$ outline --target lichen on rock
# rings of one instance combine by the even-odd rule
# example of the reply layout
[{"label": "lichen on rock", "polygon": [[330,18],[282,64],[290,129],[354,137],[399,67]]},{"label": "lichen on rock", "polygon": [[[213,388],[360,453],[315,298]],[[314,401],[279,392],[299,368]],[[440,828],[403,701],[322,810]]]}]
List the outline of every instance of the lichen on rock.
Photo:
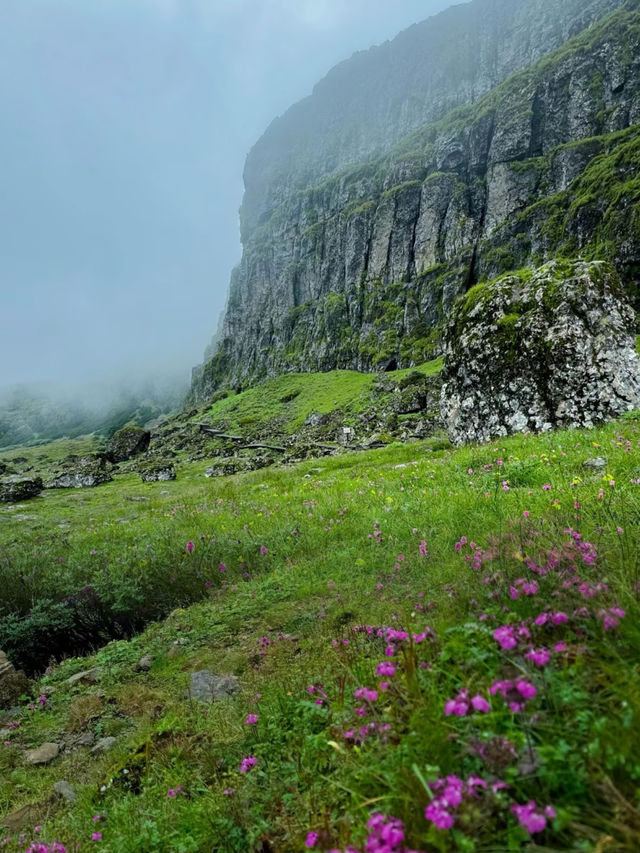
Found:
[{"label": "lichen on rock", "polygon": [[481,441],[518,432],[543,431],[556,427],[588,427],[640,407],[640,360],[635,349],[634,315],[615,270],[606,262],[554,261],[533,272],[526,270],[474,286],[455,306],[445,335],[445,360],[440,410],[453,443]]}]

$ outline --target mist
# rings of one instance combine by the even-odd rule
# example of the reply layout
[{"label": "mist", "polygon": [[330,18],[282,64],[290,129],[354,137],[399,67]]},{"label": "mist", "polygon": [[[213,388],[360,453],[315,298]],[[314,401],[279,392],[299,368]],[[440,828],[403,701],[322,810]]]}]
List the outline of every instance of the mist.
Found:
[{"label": "mist", "polygon": [[2,302],[0,329],[0,388],[35,383],[53,393],[97,389],[102,397],[123,385],[180,376],[186,389],[191,366],[201,361],[224,305],[230,272],[240,257],[237,211],[242,197],[242,172],[245,155],[273,118],[308,93],[332,65],[451,4],[445,0],[349,0],[189,0],[22,0],[0,4],[0,164],[0,283]]}]

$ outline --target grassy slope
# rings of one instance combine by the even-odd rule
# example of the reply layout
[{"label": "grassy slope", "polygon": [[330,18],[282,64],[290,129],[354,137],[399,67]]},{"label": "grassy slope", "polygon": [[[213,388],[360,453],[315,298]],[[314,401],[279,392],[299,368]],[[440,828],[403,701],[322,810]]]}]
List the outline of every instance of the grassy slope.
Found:
[{"label": "grassy slope", "polygon": [[[339,408],[348,418],[371,406],[371,390],[380,379],[380,374],[368,374],[344,370],[337,370],[326,373],[306,374],[289,374],[268,380],[239,394],[233,394],[213,404],[206,413],[214,423],[224,422],[227,429],[239,431],[255,425],[277,420],[283,424],[283,430],[292,434],[301,427],[307,415],[313,412],[328,414]],[[413,369],[428,376],[435,376],[442,368],[442,359],[436,359]],[[385,378],[396,382],[412,372],[412,368],[383,374]]]},{"label": "grassy slope", "polygon": [[[91,491],[55,493],[0,515],[2,589],[8,594],[30,583],[33,596],[58,583],[92,583],[104,593],[142,585],[146,594],[174,607],[204,595],[205,600],[152,626],[133,640],[110,643],[89,660],[66,660],[41,682],[57,688],[45,706],[14,717],[20,723],[0,749],[0,815],[33,802],[41,839],[63,841],[72,851],[302,850],[309,829],[321,833],[316,849],[365,843],[367,817],[375,810],[404,819],[408,844],[419,850],[637,850],[640,846],[637,805],[640,770],[637,586],[640,536],[640,475],[638,424],[632,419],[600,430],[508,439],[481,447],[429,453],[429,445],[415,444],[213,481],[201,477],[206,463],[183,466],[175,483],[143,485],[131,475]],[[429,798],[425,784],[441,773],[506,780],[507,792],[464,800],[452,830],[436,830],[423,817]],[[385,658],[385,642],[365,639],[350,629],[361,623],[436,630],[439,640],[399,650],[390,688],[372,705],[353,699],[358,686],[377,687],[376,665]],[[518,675],[529,677],[539,691],[524,713],[513,713],[494,695],[491,714],[446,718],[444,702],[465,687],[486,697],[493,680]],[[532,626],[536,648],[565,641],[568,648],[540,670],[522,657],[529,645],[503,652],[491,635],[497,626],[529,619],[550,608],[568,612],[571,621],[553,628]],[[82,750],[64,754],[47,768],[27,769],[17,745],[32,746],[83,730],[118,737],[114,750],[98,758]],[[229,702],[203,708],[183,698],[190,671],[206,668],[239,676],[242,692]],[[511,600],[508,585],[531,573],[522,562],[523,554],[539,561],[553,548],[560,566],[541,578],[538,595]],[[555,806],[558,816],[534,844],[509,809],[530,800]],[[473,751],[473,741],[508,737],[519,758],[486,765]],[[616,605],[628,611],[616,629],[603,632],[601,617],[573,616],[582,605],[594,612]],[[103,667],[100,685],[69,688],[64,678],[95,663]],[[597,546],[596,565],[586,565],[565,531],[572,526]],[[59,805],[51,796],[51,784],[62,777],[74,783],[79,797],[76,806]],[[589,600],[562,584],[574,575],[608,585]],[[454,548],[462,535],[491,551],[480,573],[468,564],[469,544]],[[370,721],[391,727],[357,746],[344,734]],[[584,460],[598,453],[608,458],[605,472],[583,469]],[[147,651],[154,657],[151,673],[135,673],[135,662]],[[257,756],[258,766],[243,776],[239,762],[248,755]],[[307,687],[322,684],[323,705],[316,705]],[[242,725],[249,712],[260,714],[257,727]],[[13,837],[7,849],[23,849]],[[419,556],[423,538],[429,555]],[[367,717],[353,713],[364,704]]]}]

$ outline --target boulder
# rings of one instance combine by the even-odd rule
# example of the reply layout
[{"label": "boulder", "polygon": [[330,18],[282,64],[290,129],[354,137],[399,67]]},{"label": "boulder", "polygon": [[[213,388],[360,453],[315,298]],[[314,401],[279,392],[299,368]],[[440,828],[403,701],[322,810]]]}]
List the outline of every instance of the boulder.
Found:
[{"label": "boulder", "polygon": [[554,261],[533,272],[525,271],[475,286],[455,304],[446,332],[441,412],[453,444],[480,441],[519,432],[545,431],[557,427],[588,427],[640,407],[640,360],[635,348],[635,318],[614,268],[604,262]]},{"label": "boulder", "polygon": [[61,780],[54,783],[53,788],[54,793],[65,800],[70,803],[75,803],[77,796],[74,788],[67,780]]},{"label": "boulder", "polygon": [[151,466],[141,471],[140,475],[142,482],[154,482],[176,480],[176,473],[174,467],[169,464],[165,465]]},{"label": "boulder", "polygon": [[94,487],[112,480],[105,455],[90,455],[79,460],[72,466],[46,483],[46,488],[60,489],[65,488],[81,488]]},{"label": "boulder", "polygon": [[198,701],[206,703],[210,703],[226,699],[230,697],[240,689],[238,681],[234,676],[218,676],[209,670],[201,670],[191,674],[190,678],[189,697]]},{"label": "boulder", "polygon": [[55,743],[45,743],[38,748],[26,751],[24,757],[25,763],[33,765],[47,764],[54,760],[59,755],[59,746]]},{"label": "boulder", "polygon": [[8,476],[0,480],[0,502],[11,503],[18,503],[32,498],[40,494],[43,488],[43,483],[41,477],[35,477],[31,478],[16,476]]},{"label": "boulder", "polygon": [[100,669],[96,667],[89,670],[79,672],[66,679],[66,683],[72,686],[79,684],[94,684],[99,681],[100,673]]},{"label": "boulder", "polygon": [[151,436],[150,432],[139,427],[124,427],[116,432],[108,442],[106,450],[106,455],[109,461],[116,463],[125,461],[145,452],[149,447]]}]

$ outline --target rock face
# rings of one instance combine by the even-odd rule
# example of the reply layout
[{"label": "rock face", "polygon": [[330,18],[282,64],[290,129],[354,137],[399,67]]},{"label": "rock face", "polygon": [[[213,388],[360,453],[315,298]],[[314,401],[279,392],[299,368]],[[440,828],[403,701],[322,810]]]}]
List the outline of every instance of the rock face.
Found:
[{"label": "rock face", "polygon": [[0,502],[13,503],[18,503],[30,499],[39,495],[43,488],[43,480],[39,477],[30,478],[15,476],[10,476],[0,480]]},{"label": "rock face", "polygon": [[116,463],[128,460],[142,453],[146,452],[149,446],[151,437],[150,432],[139,427],[124,427],[116,432],[108,442],[106,450],[106,456],[112,462]]},{"label": "rock face", "polygon": [[441,410],[451,439],[455,444],[485,440],[517,432],[547,430],[557,426],[587,427],[640,406],[640,360],[635,349],[635,318],[614,268],[603,262],[552,262],[532,274],[507,275],[492,282],[476,285],[454,308],[447,331]]},{"label": "rock face", "polygon": [[338,65],[308,99],[274,123],[248,157],[242,214],[243,258],[232,277],[226,311],[213,358],[193,372],[192,399],[206,401],[218,388],[243,386],[268,374],[347,368],[366,370],[413,366],[440,352],[442,327],[456,298],[479,281],[527,265],[535,267],[557,256],[576,257],[580,251],[614,262],[632,294],[640,264],[637,164],[640,160],[640,13],[637,0],[586,3],[570,0],[475,0],[451,9],[400,35],[394,42]]}]

